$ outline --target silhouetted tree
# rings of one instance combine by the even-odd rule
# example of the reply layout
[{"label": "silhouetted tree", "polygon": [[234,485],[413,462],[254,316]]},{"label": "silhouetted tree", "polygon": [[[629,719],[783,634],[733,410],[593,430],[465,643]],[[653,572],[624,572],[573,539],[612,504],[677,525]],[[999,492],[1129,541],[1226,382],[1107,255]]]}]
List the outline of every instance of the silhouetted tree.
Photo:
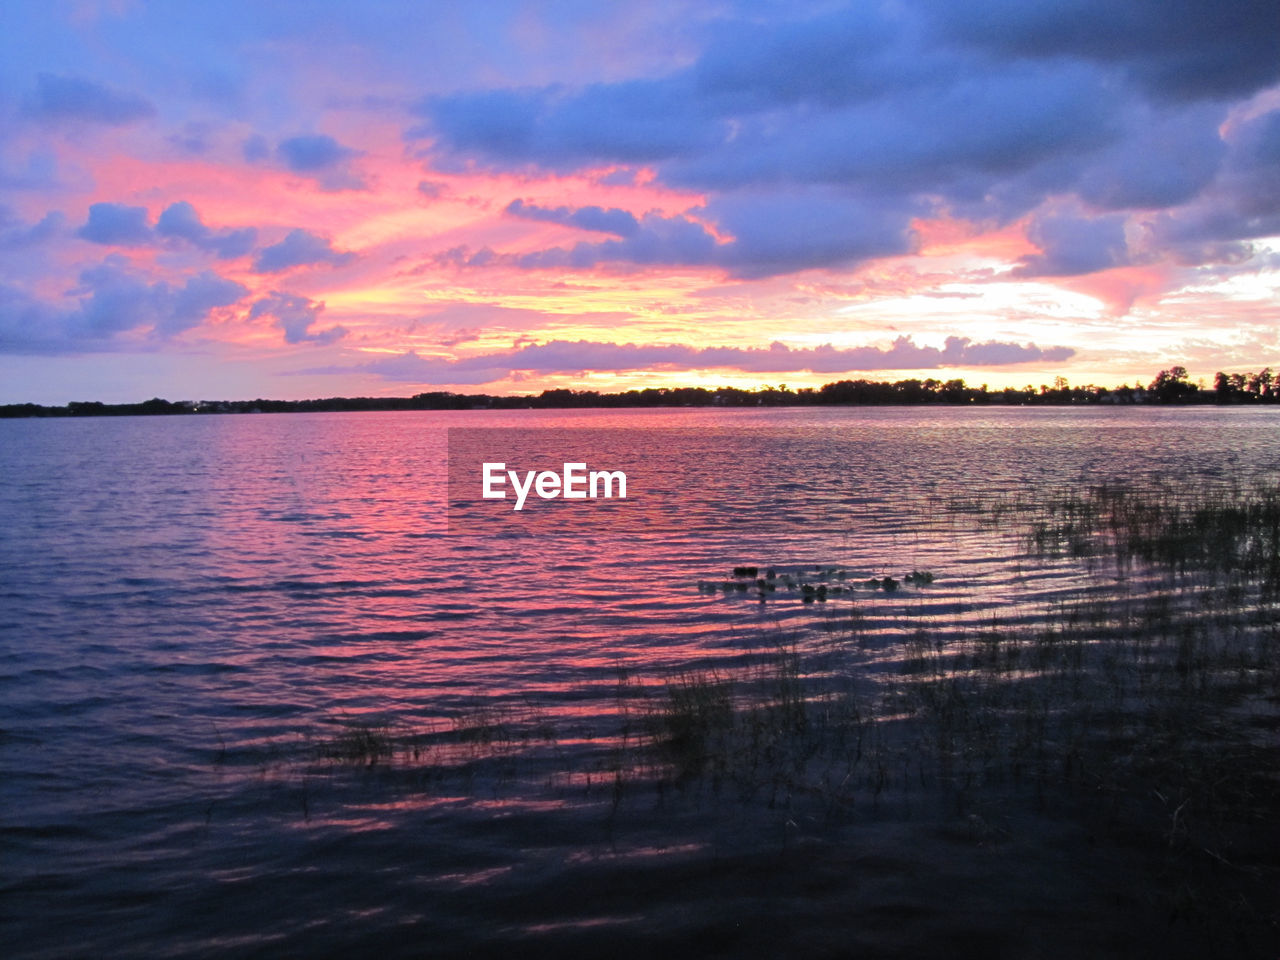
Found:
[{"label": "silhouetted tree", "polygon": [[1152,382],[1149,388],[1155,401],[1161,403],[1174,403],[1183,402],[1192,397],[1198,392],[1198,387],[1189,381],[1187,371],[1185,367],[1179,365],[1166,370],[1162,370]]},{"label": "silhouetted tree", "polygon": [[1227,403],[1232,401],[1235,390],[1231,377],[1223,372],[1220,371],[1215,374],[1214,381],[1214,389],[1218,403]]}]

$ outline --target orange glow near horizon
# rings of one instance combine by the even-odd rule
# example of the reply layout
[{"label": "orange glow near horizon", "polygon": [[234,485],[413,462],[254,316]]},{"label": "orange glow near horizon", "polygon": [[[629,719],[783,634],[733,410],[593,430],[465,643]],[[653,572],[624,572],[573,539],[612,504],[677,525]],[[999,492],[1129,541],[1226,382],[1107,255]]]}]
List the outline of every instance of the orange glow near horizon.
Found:
[{"label": "orange glow near horizon", "polygon": [[[720,246],[734,239],[706,214],[707,196],[664,188],[645,170],[627,182],[611,168],[564,176],[438,170],[406,153],[397,124],[366,127],[346,172],[364,189],[332,189],[269,158],[253,166],[231,156],[191,159],[157,148],[155,157],[114,151],[103,161],[71,142],[59,146],[66,163],[92,169],[92,187],[69,196],[68,215],[79,226],[93,202],[144,206],[151,225],[172,202],[188,201],[211,232],[255,226],[260,250],[302,228],[330,243],[334,262],[306,263],[269,273],[256,269],[253,255],[212,263],[179,241],[111,249],[77,240],[63,256],[69,276],[112,254],[158,284],[177,267],[206,269],[243,286],[245,295],[174,339],[192,350],[219,344],[219,354],[247,358],[275,357],[280,368],[305,374],[279,384],[281,393],[359,394],[401,394],[435,389],[496,393],[531,393],[561,387],[610,391],[652,386],[815,386],[838,379],[961,378],[998,387],[1048,382],[1056,376],[1106,385],[1149,380],[1160,366],[1180,361],[1197,376],[1212,377],[1220,328],[1239,312],[1260,366],[1280,361],[1278,332],[1249,305],[1277,290],[1276,274],[1261,273],[1253,297],[1194,287],[1192,271],[1167,263],[1113,268],[1081,276],[1021,277],[1019,267],[1040,250],[1028,238],[1028,218],[994,228],[944,216],[913,221],[916,251],[839,269],[813,269],[758,279],[737,277],[724,266],[619,265],[525,267],[515,257],[617,240],[613,234],[505,212],[515,199],[546,209],[625,211],[640,221],[647,213],[701,224]],[[446,363],[555,342],[761,349],[776,341],[795,349],[887,349],[902,336],[921,346],[941,347],[946,337],[1071,349],[1071,359],[984,367],[755,372],[723,366],[521,371],[486,382],[391,381],[366,368],[371,360],[414,354]],[[274,315],[250,316],[253,304],[280,291],[313,302],[313,334],[341,326],[345,337],[285,342]],[[75,288],[64,283],[47,291],[63,295]],[[1213,305],[1213,322],[1201,320],[1207,303]]]}]

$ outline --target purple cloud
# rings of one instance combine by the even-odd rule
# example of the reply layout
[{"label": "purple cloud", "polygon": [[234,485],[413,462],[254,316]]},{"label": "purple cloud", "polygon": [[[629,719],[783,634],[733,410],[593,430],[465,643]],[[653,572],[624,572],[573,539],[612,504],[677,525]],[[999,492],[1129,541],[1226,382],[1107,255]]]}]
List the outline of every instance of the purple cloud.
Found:
[{"label": "purple cloud", "polygon": [[[589,269],[603,263],[655,264],[670,265],[711,264],[717,259],[717,241],[702,224],[680,215],[668,217],[654,212],[641,218],[635,231],[623,238],[594,242],[581,242],[570,248],[553,248],[512,257],[511,262],[524,269],[562,268]],[[484,265],[482,252],[479,265]]]},{"label": "purple cloud", "polygon": [[726,194],[709,202],[706,215],[734,237],[732,242],[717,248],[717,258],[738,276],[753,277],[771,276],[809,268],[848,266],[879,257],[903,254],[915,250],[917,239],[910,225],[913,217],[927,208],[896,197],[860,196],[822,188],[794,188],[774,191]]},{"label": "purple cloud", "polygon": [[116,337],[129,331],[149,328],[153,337],[165,339],[201,324],[214,309],[234,304],[248,293],[247,287],[206,270],[178,284],[162,281],[152,282],[133,272],[126,258],[113,254],[97,265],[81,271],[76,286],[67,292],[76,299],[75,307],[41,301],[17,287],[0,286],[0,351],[14,353],[63,353],[110,349]]},{"label": "purple cloud", "polygon": [[1170,101],[1193,101],[1243,95],[1280,80],[1280,21],[1272,0],[1172,0],[1132,0],[1119,4],[1105,0],[1070,0],[1049,4],[1031,4],[1002,0],[968,0],[963,4],[946,0],[929,0],[921,5],[941,36],[1002,57],[1073,58],[1115,68],[1154,98]]},{"label": "purple cloud", "polygon": [[1023,277],[1082,275],[1128,264],[1131,260],[1125,232],[1126,217],[1119,215],[1110,215],[1091,218],[1069,215],[1042,215],[1034,218],[1028,229],[1028,238],[1040,248],[1040,253],[1024,257],[1013,275]]},{"label": "purple cloud", "polygon": [[251,227],[215,231],[205,225],[193,205],[186,201],[179,201],[172,204],[162,212],[157,222],[155,232],[162,237],[183,239],[200,249],[214,253],[220,259],[233,259],[247,254],[256,242],[257,230]]},{"label": "purple cloud", "polygon": [[253,134],[244,140],[242,144],[242,153],[246,163],[255,164],[267,159],[270,155],[270,148],[266,138],[259,134]]},{"label": "purple cloud", "polygon": [[0,283],[0,352],[9,354],[58,353],[83,350],[83,345],[73,342],[71,336],[71,313],[30,295],[27,291],[9,284]]},{"label": "purple cloud", "polygon": [[36,246],[54,238],[62,232],[66,222],[65,216],[60,211],[50,211],[37,223],[29,225],[16,219],[8,207],[0,206],[0,249],[18,249]]},{"label": "purple cloud", "polygon": [[154,229],[150,226],[146,208],[107,202],[91,204],[88,221],[77,232],[77,236],[95,243],[117,246],[145,246],[156,243],[158,239],[181,239],[202,250],[213,253],[220,259],[232,259],[247,254],[256,240],[257,231],[252,227],[214,231],[203,223],[194,207],[188,201],[177,201],[162,212]]},{"label": "purple cloud", "polygon": [[207,270],[189,278],[181,288],[165,288],[164,295],[166,301],[161,318],[153,330],[160,336],[170,336],[200,324],[214,308],[233,305],[248,293],[248,289],[241,284],[226,279],[211,271]]},{"label": "purple cloud", "polygon": [[88,221],[77,232],[77,236],[98,244],[121,246],[142,246],[151,243],[153,239],[146,208],[106,202],[101,202],[90,205]]},{"label": "purple cloud", "polygon": [[271,317],[283,332],[285,341],[291,344],[307,342],[322,344],[330,343],[347,335],[348,331],[339,325],[319,331],[310,330],[325,308],[325,304],[308,298],[274,290],[270,295],[255,302],[250,310],[250,320],[265,316]]},{"label": "purple cloud", "polygon": [[338,251],[333,248],[329,239],[299,227],[289,232],[283,240],[260,251],[254,261],[253,270],[259,273],[272,273],[281,272],[297,266],[328,264],[332,266],[342,266],[355,259],[355,253]]},{"label": "purple cloud", "polygon": [[587,341],[555,341],[457,359],[421,355],[414,351],[369,362],[361,368],[390,380],[419,383],[478,384],[506,378],[516,373],[577,374],[586,371],[612,371],[726,368],[755,373],[785,373],[805,371],[828,374],[876,370],[911,370],[974,366],[1003,366],[1038,361],[1060,362],[1074,355],[1073,349],[996,341],[978,342],[955,336],[946,338],[943,348],[917,345],[910,337],[900,337],[887,347],[837,348],[829,344],[812,348],[793,348],[777,342],[762,348],[713,346],[699,348],[681,344],[643,345]]},{"label": "purple cloud", "polygon": [[81,307],[78,315],[73,316],[72,326],[79,324],[81,332],[92,337],[106,337],[141,326],[150,326],[156,336],[168,337],[200,324],[213,308],[234,304],[248,292],[246,287],[207,271],[188,278],[182,286],[176,287],[165,281],[150,283],[130,271],[125,260],[113,255],[102,263],[81,273],[79,286],[71,292],[81,295]]},{"label": "purple cloud", "polygon": [[207,154],[211,147],[210,136],[210,129],[208,124],[197,122],[187,122],[181,132],[170,135],[165,140],[179,150],[185,153],[197,156]]},{"label": "purple cloud", "polygon": [[78,122],[111,126],[124,126],[155,115],[155,107],[147,100],[137,95],[120,92],[86,79],[42,73],[37,76],[36,88],[25,100],[22,107],[23,116],[45,123]]},{"label": "purple cloud", "polygon": [[1107,210],[1146,209],[1166,209],[1192,200],[1213,182],[1228,151],[1219,133],[1222,109],[1212,102],[1178,109],[1138,107],[1132,110],[1122,137],[1097,154],[1081,172],[1077,185],[1079,196],[1088,204]]},{"label": "purple cloud", "polygon": [[504,211],[509,215],[525,219],[555,223],[580,229],[613,234],[624,238],[636,235],[640,230],[640,225],[634,215],[627,211],[615,208],[606,209],[596,206],[573,208],[562,206],[554,208],[543,207],[517,199],[508,204]]},{"label": "purple cloud", "polygon": [[[1073,195],[1090,208],[1132,216],[1203,206],[1194,217],[1178,214],[1183,230],[1261,235],[1273,225],[1272,213],[1245,210],[1274,204],[1276,165],[1243,172],[1244,138],[1228,129],[1229,98],[1242,98],[1280,80],[1280,20],[1268,0],[1177,0],[1173,10],[1157,0],[1067,0],[1042,5],[999,0],[921,0],[907,4],[860,4],[774,16],[731,10],[706,33],[702,48],[683,65],[659,75],[585,84],[466,91],[424,98],[412,108],[419,121],[405,134],[444,169],[564,172],[649,166],[663,185],[703,192],[706,207],[696,215],[735,240],[727,244],[690,243],[697,230],[652,222],[623,227],[625,211],[544,207],[516,200],[507,213],[611,234],[616,238],[528,255],[523,265],[576,267],[602,263],[720,264],[741,277],[766,276],[817,267],[842,267],[911,250],[913,218],[949,215],[998,226]],[[1113,243],[1090,255],[1050,224],[1041,224],[1042,239],[1057,251],[1026,270],[1085,272],[1116,262]],[[1240,211],[1232,229],[1211,213],[1224,204]],[[503,258],[482,250],[465,258],[482,264]],[[1093,231],[1109,241],[1116,221]]]},{"label": "purple cloud", "polygon": [[1209,261],[1238,262],[1251,256],[1253,248],[1249,241],[1280,234],[1280,108],[1252,118],[1234,130],[1228,143],[1228,152],[1214,181],[1195,201],[1177,209],[1164,211],[1150,222],[1155,243],[1172,249],[1182,263],[1201,263]]},{"label": "purple cloud", "polygon": [[582,241],[570,248],[556,247],[518,255],[500,255],[487,248],[474,252],[456,248],[438,254],[439,261],[469,267],[507,265],[527,269],[588,269],[604,264],[721,266],[739,277],[766,277],[810,268],[850,265],[872,258],[910,252],[917,242],[910,225],[912,211],[896,207],[893,202],[862,199],[820,189],[730,194],[717,198],[702,212],[734,236],[722,244],[704,224],[686,215],[647,214],[638,220],[626,211],[596,207],[574,208],[545,208],[515,200],[505,211],[516,216],[615,234],[617,239]]},{"label": "purple cloud", "polygon": [[368,189],[363,180],[349,169],[349,163],[359,152],[343,146],[337,140],[327,135],[300,135],[283,140],[277,145],[276,153],[290,171],[313,178],[323,189],[331,191]]},{"label": "purple cloud", "polygon": [[297,136],[283,140],[277,145],[277,152],[285,161],[290,170],[295,172],[310,173],[330,169],[341,164],[354,155],[355,151],[343,147],[332,137],[325,135],[313,135],[309,136]]}]

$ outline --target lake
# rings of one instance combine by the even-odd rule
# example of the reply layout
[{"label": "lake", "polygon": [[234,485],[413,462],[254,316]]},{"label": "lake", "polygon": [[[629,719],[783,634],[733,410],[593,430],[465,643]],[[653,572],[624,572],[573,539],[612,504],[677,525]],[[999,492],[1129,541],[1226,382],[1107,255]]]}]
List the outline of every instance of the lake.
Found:
[{"label": "lake", "polygon": [[[479,955],[934,956],[1192,955],[1233,929],[1240,956],[1274,945],[1276,857],[1248,858],[1275,818],[1274,748],[1276,596],[1259,570],[1110,557],[1101,515],[1116,488],[1228,498],[1276,480],[1280,424],[1267,409],[908,407],[245,415],[0,421],[0,837],[0,928],[12,957]],[[627,499],[511,503],[479,499],[479,462],[502,455],[524,470],[579,460],[628,474]],[[1172,767],[1153,766],[1141,743],[1203,744]],[[1103,489],[1082,508],[1069,498]]]}]

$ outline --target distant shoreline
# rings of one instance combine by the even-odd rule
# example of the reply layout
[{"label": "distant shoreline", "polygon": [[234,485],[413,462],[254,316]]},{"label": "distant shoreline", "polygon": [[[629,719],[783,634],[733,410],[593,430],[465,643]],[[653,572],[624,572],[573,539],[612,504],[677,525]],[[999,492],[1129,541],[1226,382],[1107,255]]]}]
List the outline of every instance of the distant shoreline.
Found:
[{"label": "distant shoreline", "polygon": [[1051,386],[993,389],[968,386],[963,380],[912,379],[896,381],[842,380],[814,388],[764,387],[754,391],[724,386],[713,390],[700,387],[652,388],[615,393],[558,389],[527,396],[505,396],[427,392],[408,397],[338,397],[302,400],[168,400],[156,398],[136,403],[109,404],[98,401],[79,401],[60,406],[22,403],[0,405],[0,418],[166,415],[423,410],[600,409],[701,407],[890,406],[948,405],[1053,406],[1114,405],[1211,405],[1266,404],[1280,402],[1280,385],[1267,368],[1259,374],[1216,374],[1212,390],[1189,381],[1185,368],[1175,367],[1160,372],[1149,386],[1071,386],[1061,377]]}]

